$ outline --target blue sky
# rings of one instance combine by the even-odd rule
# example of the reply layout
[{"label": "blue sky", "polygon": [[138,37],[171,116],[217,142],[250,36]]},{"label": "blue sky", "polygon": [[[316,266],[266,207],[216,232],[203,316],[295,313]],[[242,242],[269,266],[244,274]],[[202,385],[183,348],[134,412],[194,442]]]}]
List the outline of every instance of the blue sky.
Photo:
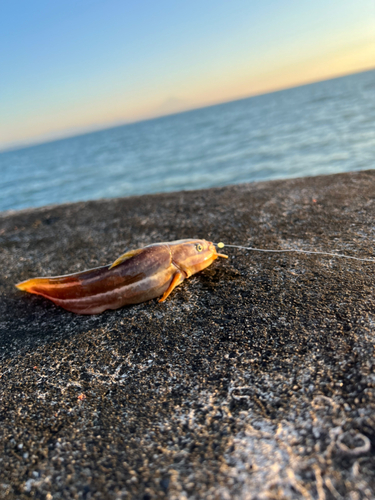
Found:
[{"label": "blue sky", "polygon": [[212,104],[375,67],[375,2],[371,0],[298,0],[221,0],[159,1],[81,0],[27,0],[0,1],[0,148],[72,134],[76,132]]}]

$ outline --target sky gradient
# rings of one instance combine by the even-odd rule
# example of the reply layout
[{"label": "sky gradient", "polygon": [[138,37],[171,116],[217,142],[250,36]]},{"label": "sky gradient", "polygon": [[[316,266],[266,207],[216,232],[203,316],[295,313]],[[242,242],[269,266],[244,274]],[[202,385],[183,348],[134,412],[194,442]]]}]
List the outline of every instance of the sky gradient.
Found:
[{"label": "sky gradient", "polygon": [[317,0],[311,2],[292,0],[233,0],[192,0],[185,2],[166,0],[127,0],[63,0],[14,0],[0,3],[0,149],[70,135],[81,132],[231,100],[368,69],[375,68],[375,2],[371,0]]}]

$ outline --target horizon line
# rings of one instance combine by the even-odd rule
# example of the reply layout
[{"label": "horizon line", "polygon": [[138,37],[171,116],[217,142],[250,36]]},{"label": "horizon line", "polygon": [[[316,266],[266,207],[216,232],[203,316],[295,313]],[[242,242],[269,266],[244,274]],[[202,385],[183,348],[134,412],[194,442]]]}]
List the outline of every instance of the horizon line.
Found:
[{"label": "horizon line", "polygon": [[374,71],[375,66],[371,68],[337,75],[332,77],[309,81],[290,86],[276,88],[272,90],[264,92],[257,92],[244,96],[222,101],[220,101],[205,105],[200,105],[178,111],[163,113],[154,115],[152,114],[148,117],[141,118],[128,121],[124,119],[124,121],[118,120],[108,124],[102,123],[97,125],[93,124],[86,127],[77,127],[77,131],[73,133],[74,127],[60,131],[62,132],[51,133],[54,137],[42,139],[42,135],[41,137],[13,143],[5,144],[3,147],[0,143],[0,154],[26,149],[64,140],[87,135],[94,133],[113,129],[124,126],[132,125],[138,123],[146,122],[181,114],[230,103],[293,89],[310,85],[317,83],[334,80],[348,76]]}]

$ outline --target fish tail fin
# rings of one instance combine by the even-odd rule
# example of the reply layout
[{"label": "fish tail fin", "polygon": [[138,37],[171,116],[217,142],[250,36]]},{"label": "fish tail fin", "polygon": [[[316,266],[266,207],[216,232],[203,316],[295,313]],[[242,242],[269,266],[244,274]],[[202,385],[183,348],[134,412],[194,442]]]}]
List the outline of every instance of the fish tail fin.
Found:
[{"label": "fish tail fin", "polygon": [[19,283],[15,285],[17,289],[31,293],[35,293],[40,294],[43,289],[46,292],[49,288],[53,288],[55,286],[51,284],[51,283],[49,278],[33,278],[35,279],[30,279]]},{"label": "fish tail fin", "polygon": [[41,295],[52,300],[55,298],[63,298],[66,294],[68,290],[73,288],[80,284],[79,275],[71,275],[69,276],[54,277],[34,278],[21,282],[15,285],[18,290],[25,291],[34,294]]}]

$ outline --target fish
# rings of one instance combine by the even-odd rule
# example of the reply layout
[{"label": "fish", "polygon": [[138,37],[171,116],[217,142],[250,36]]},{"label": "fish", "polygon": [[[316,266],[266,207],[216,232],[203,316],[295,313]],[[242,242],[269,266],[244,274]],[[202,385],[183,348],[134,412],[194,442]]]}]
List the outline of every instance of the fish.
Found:
[{"label": "fish", "polygon": [[124,253],[110,265],[95,268],[81,272],[61,276],[34,278],[16,284],[17,289],[42,296],[71,312],[84,315],[99,314],[108,309],[117,309],[127,305],[137,304],[160,297],[159,302],[164,302],[174,289],[186,279],[206,268],[219,257],[228,258],[228,256],[218,253],[214,243],[201,239],[184,239],[175,241],[156,243]]}]

